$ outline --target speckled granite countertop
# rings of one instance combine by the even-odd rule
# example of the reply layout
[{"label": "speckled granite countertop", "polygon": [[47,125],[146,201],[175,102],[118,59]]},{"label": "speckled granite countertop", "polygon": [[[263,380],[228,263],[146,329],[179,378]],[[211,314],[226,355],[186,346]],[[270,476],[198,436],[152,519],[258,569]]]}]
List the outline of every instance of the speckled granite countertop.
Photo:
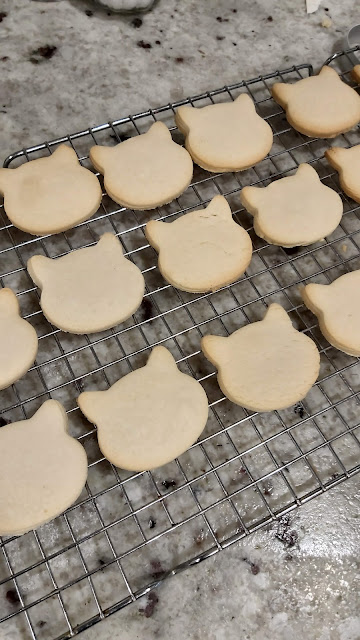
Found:
[{"label": "speckled granite countertop", "polygon": [[[161,0],[152,12],[137,19],[111,15],[82,0],[43,2],[24,0],[0,0],[0,152],[2,159],[19,148],[135,112],[228,83],[303,61],[320,65],[332,52],[341,48],[344,32],[359,19],[354,2],[345,0],[341,3],[325,0],[317,13],[307,17],[303,1],[231,0]],[[268,640],[302,636],[308,640],[360,640],[360,621],[357,597],[359,569],[359,475],[293,513],[285,527],[297,532],[297,540],[279,534],[278,524],[260,531],[200,565],[169,580],[150,598],[146,597],[80,635],[83,640],[145,638],[207,640],[235,639]],[[1,638],[15,640],[19,637],[11,619],[3,628]]]}]

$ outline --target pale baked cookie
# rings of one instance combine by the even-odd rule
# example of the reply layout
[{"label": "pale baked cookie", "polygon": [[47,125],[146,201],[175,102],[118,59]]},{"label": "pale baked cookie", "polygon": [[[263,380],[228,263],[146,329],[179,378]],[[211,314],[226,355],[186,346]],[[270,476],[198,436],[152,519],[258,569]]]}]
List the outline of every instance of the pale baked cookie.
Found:
[{"label": "pale baked cookie", "polygon": [[358,64],[354,66],[351,73],[352,77],[356,82],[360,84],[360,64]]},{"label": "pale baked cookie", "polygon": [[343,205],[340,196],[333,190],[321,182],[316,171],[309,164],[301,164],[295,175],[276,180],[266,187],[262,188],[247,186],[242,189],[240,196],[241,203],[254,217],[254,228],[257,235],[272,244],[287,247],[308,245],[318,241],[331,234],[339,224],[343,211]]},{"label": "pale baked cookie", "polygon": [[310,283],[303,288],[301,293],[305,304],[318,318],[321,331],[330,344],[349,355],[360,356],[360,269],[341,276],[329,285]]},{"label": "pale baked cookie", "polygon": [[24,231],[34,235],[43,235],[57,233],[71,228],[92,216],[99,207],[102,196],[101,187],[98,179],[91,171],[81,166],[74,150],[63,144],[50,156],[30,161],[14,169],[0,169],[0,193],[4,195],[4,206],[8,217],[15,226]]},{"label": "pale baked cookie", "polygon": [[360,144],[347,149],[340,147],[334,147],[326,151],[325,155],[328,161],[339,173],[339,179],[342,190],[356,202],[360,202]]},{"label": "pale baked cookie", "polygon": [[68,425],[66,414],[61,404],[54,400],[48,400],[38,410],[32,418],[3,426],[0,430],[0,535],[20,535],[38,527],[56,517],[75,502],[79,496],[85,484],[87,476],[87,456],[81,444],[67,433]]},{"label": "pale baked cookie", "polygon": [[81,334],[98,332],[111,328],[130,317],[140,306],[144,293],[144,279],[138,267],[124,257],[120,241],[116,236],[105,232],[95,246],[78,249],[60,258],[51,259],[41,255],[35,255],[28,260],[27,267],[30,275],[34,282],[41,290],[40,302],[44,315],[52,324],[66,332]]},{"label": "pale baked cookie", "polygon": [[132,471],[140,471],[149,470],[168,463],[187,450],[198,438],[206,425],[208,414],[208,406],[206,394],[199,382],[187,375],[180,372],[171,353],[164,346],[158,346],[153,349],[146,365],[126,375],[105,391],[85,392],[78,397],[79,407],[89,421],[97,425],[99,446],[104,456],[116,466]]},{"label": "pale baked cookie", "polygon": [[16,296],[10,288],[0,289],[0,390],[5,388],[15,382],[24,375],[33,364],[37,355],[38,345],[37,333],[30,323],[21,318],[19,304]]},{"label": "pale baked cookie", "polygon": [[360,97],[355,90],[341,80],[336,71],[330,67],[324,66],[318,75],[302,79],[294,84],[281,83],[275,83],[272,88],[272,94],[275,100],[285,109],[288,122],[298,131],[308,136],[323,138],[332,138],[353,128],[360,120]]},{"label": "pale baked cookie", "polygon": [[257,114],[253,101],[247,94],[242,94],[233,102],[215,104],[200,108],[196,108],[189,106],[181,106],[177,109],[175,119],[177,125],[181,132],[186,136],[185,145],[194,160],[199,166],[212,172],[241,171],[253,166],[264,158],[269,152],[272,146],[273,138],[272,130],[268,123]]},{"label": "pale baked cookie", "polygon": [[320,357],[316,345],[309,337],[295,330],[285,310],[279,304],[271,304],[263,320],[244,326],[228,337],[220,337],[212,335],[205,336],[200,343],[204,354],[218,369],[218,383],[224,394],[233,402],[253,411],[267,411],[284,409],[303,399],[318,377],[320,364]]},{"label": "pale baked cookie", "polygon": [[214,291],[237,280],[244,272],[251,260],[252,252],[252,246],[250,237],[246,231],[233,220],[231,210],[224,196],[219,195],[214,197],[205,209],[190,212],[171,223],[152,220],[147,223],[145,231],[146,236],[150,243],[159,253],[159,269],[165,279],[178,289],[189,292],[201,292]]},{"label": "pale baked cookie", "polygon": [[119,204],[130,209],[141,210],[148,210],[168,203],[185,191],[191,182],[193,171],[193,164],[190,156],[184,148],[173,141],[170,132],[164,123],[158,122],[153,124],[146,133],[131,138],[112,147],[95,146],[90,149],[90,159],[96,169],[104,175],[104,183],[106,191],[113,200]]}]

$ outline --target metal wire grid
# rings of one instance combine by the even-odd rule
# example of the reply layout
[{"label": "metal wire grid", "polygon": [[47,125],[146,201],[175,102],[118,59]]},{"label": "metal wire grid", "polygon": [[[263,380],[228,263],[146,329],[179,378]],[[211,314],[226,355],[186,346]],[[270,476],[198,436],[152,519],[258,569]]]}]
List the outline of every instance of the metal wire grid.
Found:
[{"label": "metal wire grid", "polygon": [[[25,377],[0,395],[1,419],[13,421],[29,417],[48,397],[59,399],[67,409],[71,433],[80,439],[89,457],[89,478],[79,501],[53,522],[23,536],[0,539],[0,623],[32,639],[68,638],[141,596],[166,577],[209,556],[349,477],[360,469],[359,414],[360,362],[330,347],[321,334],[315,317],[302,305],[298,284],[313,281],[327,283],[346,272],[360,267],[360,207],[342,194],[345,212],[341,225],[328,239],[315,245],[290,250],[268,245],[254,235],[250,217],[240,206],[238,195],[244,184],[264,185],[296,169],[300,162],[309,161],[317,170],[323,182],[340,192],[336,174],[322,157],[329,142],[306,138],[290,128],[280,107],[272,101],[270,90],[273,81],[293,81],[312,73],[311,65],[303,64],[125,118],[17,152],[8,158],[3,166],[13,166],[51,152],[63,141],[73,146],[82,164],[88,167],[88,150],[95,143],[111,144],[147,130],[152,121],[161,119],[170,127],[175,140],[182,140],[173,124],[174,109],[181,104],[203,105],[232,99],[246,90],[275,132],[271,155],[253,169],[241,173],[213,175],[195,167],[194,180],[186,193],[171,204],[150,212],[132,212],[119,207],[104,194],[100,210],[88,221],[70,231],[54,236],[30,237],[12,226],[1,209],[0,246],[0,284],[15,289],[24,315],[36,328],[39,338],[38,360]],[[107,387],[121,376],[144,364],[152,347],[162,343],[172,351],[180,368],[200,381],[208,394],[210,410],[209,422],[200,441],[173,463],[147,473],[127,473],[105,461],[98,448],[95,429],[83,418],[75,403],[80,391]],[[200,337],[208,332],[227,335],[240,326],[263,317],[265,307],[276,300],[288,310],[295,326],[315,339],[321,354],[321,374],[304,402],[288,410],[264,414],[251,413],[225,400],[216,384],[215,371],[200,353]],[[134,318],[110,331],[92,336],[71,336],[48,324],[41,313],[37,292],[25,270],[28,257],[38,252],[53,257],[96,242],[107,229],[119,236],[127,256],[142,269],[146,282],[146,296]],[[251,265],[242,279],[218,292],[201,295],[186,294],[168,285],[158,272],[156,252],[147,244],[143,228],[150,217],[169,221],[206,203],[217,193],[227,196],[236,220],[249,230],[255,248]],[[332,60],[348,82],[351,59],[343,53]],[[359,131],[340,136],[331,143],[347,147],[359,141]]]}]

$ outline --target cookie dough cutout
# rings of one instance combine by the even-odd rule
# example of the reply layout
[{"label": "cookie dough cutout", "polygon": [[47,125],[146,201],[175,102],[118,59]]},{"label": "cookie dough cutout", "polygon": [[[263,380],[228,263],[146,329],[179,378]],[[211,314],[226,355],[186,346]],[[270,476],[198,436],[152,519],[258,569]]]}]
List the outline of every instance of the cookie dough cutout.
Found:
[{"label": "cookie dough cutout", "polygon": [[359,84],[360,84],[360,64],[356,64],[352,70],[351,74],[353,79]]},{"label": "cookie dough cutout", "polygon": [[334,147],[326,151],[325,155],[328,161],[339,173],[339,179],[342,190],[355,201],[360,203],[360,144],[347,149],[340,147]]},{"label": "cookie dough cutout", "polygon": [[196,164],[209,171],[214,172],[241,171],[253,166],[265,158],[272,146],[273,140],[272,130],[269,124],[258,115],[253,102],[247,94],[242,94],[234,102],[213,104],[202,108],[196,108],[189,106],[182,106],[177,109],[175,119],[177,125],[181,132],[186,136],[185,145]]},{"label": "cookie dough cutout", "polygon": [[105,232],[95,246],[78,249],[62,257],[53,259],[38,255],[31,257],[27,264],[28,271],[35,284],[41,289],[40,303],[44,314],[48,321],[65,332],[80,334],[87,334],[107,330],[129,318],[140,306],[144,293],[144,279],[138,267],[124,257],[120,241],[116,236]]},{"label": "cookie dough cutout", "polygon": [[225,198],[219,195],[214,197],[205,209],[190,212],[171,223],[152,220],[147,223],[145,231],[146,236],[150,243],[159,253],[159,269],[165,279],[174,286],[181,290],[196,293],[201,292],[214,291],[237,280],[244,272],[251,260],[252,252],[252,245],[250,237],[246,231],[233,220],[231,210]]},{"label": "cookie dough cutout", "polygon": [[37,159],[23,164],[15,169],[0,169],[0,192],[4,197],[4,207],[10,221],[19,229],[33,235],[55,234],[69,229],[91,217],[100,206],[102,195],[101,187],[98,179],[91,171],[81,166],[75,151],[62,143],[51,156]]},{"label": "cookie dough cutout", "polygon": [[148,210],[169,203],[186,190],[191,181],[193,173],[193,164],[190,156],[184,148],[173,141],[170,132],[164,123],[158,122],[153,124],[147,132],[120,143],[113,147],[95,146],[90,149],[90,159],[96,169],[104,175],[104,185],[109,196],[117,203],[130,209],[139,210]]},{"label": "cookie dough cutout", "polygon": [[318,377],[320,365],[320,357],[316,345],[309,337],[295,330],[285,310],[279,304],[271,304],[263,320],[244,326],[228,337],[220,337],[212,335],[205,336],[201,342],[201,348],[207,359],[215,365],[218,370],[218,383],[224,394],[233,402],[250,410],[262,412],[284,409],[303,399]]},{"label": "cookie dough cutout", "polygon": [[360,97],[355,90],[341,80],[336,71],[330,67],[324,66],[318,75],[302,79],[294,84],[281,83],[275,83],[272,88],[272,94],[275,100],[285,109],[288,122],[299,132],[311,137],[332,138],[353,128],[360,120]]},{"label": "cookie dough cutout", "polygon": [[47,400],[32,418],[3,426],[0,430],[0,535],[20,535],[38,527],[56,517],[73,504],[79,496],[87,480],[87,456],[81,444],[67,433],[68,425],[65,411],[61,404],[54,400]]},{"label": "cookie dough cutout", "polygon": [[5,389],[23,376],[34,363],[38,349],[38,340],[36,332],[32,325],[20,316],[20,308],[16,296],[10,288],[0,289],[0,390]]},{"label": "cookie dough cutout", "polygon": [[341,198],[334,190],[322,184],[316,171],[309,164],[301,164],[295,175],[279,179],[264,188],[247,186],[242,189],[240,196],[241,202],[248,212],[254,216],[254,228],[257,235],[271,244],[286,247],[303,246],[308,245],[323,239],[334,231],[340,222],[343,211],[343,206]]},{"label": "cookie dough cutout", "polygon": [[180,372],[172,355],[165,347],[158,346],[153,349],[146,365],[120,379],[106,391],[84,392],[78,398],[79,407],[89,421],[97,425],[99,446],[104,456],[116,466],[132,471],[145,471],[161,466],[173,460],[184,452],[198,439],[206,424],[208,416],[208,404],[206,394],[199,382],[187,375]]},{"label": "cookie dough cutout", "polygon": [[329,285],[323,285],[311,283],[302,288],[302,295],[305,305],[317,316],[322,334],[331,345],[349,355],[360,356],[360,269],[341,276]]}]

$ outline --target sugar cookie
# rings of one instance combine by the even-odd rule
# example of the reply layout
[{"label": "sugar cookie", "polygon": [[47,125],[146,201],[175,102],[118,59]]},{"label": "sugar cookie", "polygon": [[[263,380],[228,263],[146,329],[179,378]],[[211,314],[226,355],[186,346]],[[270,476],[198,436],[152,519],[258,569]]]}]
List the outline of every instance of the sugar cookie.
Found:
[{"label": "sugar cookie", "polygon": [[12,290],[8,288],[0,289],[0,390],[9,386],[23,376],[33,364],[37,355],[38,345],[37,333],[30,323],[21,318],[19,304],[15,295]]},{"label": "sugar cookie", "polygon": [[334,147],[326,151],[325,155],[328,161],[339,173],[339,179],[342,190],[356,202],[360,202],[360,144],[348,149],[340,147]]},{"label": "sugar cookie", "polygon": [[158,346],[153,349],[146,365],[120,379],[106,391],[84,392],[78,398],[79,407],[89,421],[97,425],[99,446],[105,457],[116,466],[132,471],[149,470],[168,463],[187,450],[198,438],[206,425],[208,414],[208,406],[206,394],[199,382],[187,375],[180,372],[172,355],[165,347]]},{"label": "sugar cookie", "polygon": [[242,94],[233,102],[213,104],[199,109],[189,106],[181,106],[177,109],[175,118],[177,126],[186,137],[185,144],[194,161],[201,167],[213,172],[240,171],[251,167],[263,159],[269,152],[272,146],[273,138],[272,130],[268,123],[257,114],[253,101],[247,94]]},{"label": "sugar cookie", "polygon": [[136,136],[118,144],[114,147],[94,146],[90,149],[90,159],[96,169],[104,175],[104,183],[106,191],[113,200],[124,207],[137,210],[148,210],[169,203],[187,189],[192,179],[193,167],[191,157],[185,149],[173,141],[170,132],[164,123],[158,122],[153,124],[146,133]]},{"label": "sugar cookie", "polygon": [[247,186],[243,188],[240,194],[240,199],[243,205],[254,217],[254,228],[257,235],[272,244],[285,247],[304,246],[318,241],[331,234],[339,224],[343,211],[343,206],[341,198],[334,190],[322,184],[316,171],[309,164],[301,164],[295,175],[276,180],[266,187],[262,188]]},{"label": "sugar cookie", "polygon": [[329,285],[323,285],[311,283],[302,288],[302,296],[305,304],[318,318],[321,331],[330,344],[349,355],[360,356],[360,269],[339,277]]},{"label": "sugar cookie", "polygon": [[285,310],[279,304],[271,304],[263,320],[244,326],[228,337],[220,337],[212,335],[205,336],[200,343],[204,355],[218,368],[218,383],[224,394],[233,402],[253,411],[267,411],[284,409],[303,399],[318,377],[320,364],[319,353],[315,344],[309,337],[295,330]]},{"label": "sugar cookie", "polygon": [[67,433],[68,425],[65,411],[61,404],[54,400],[48,400],[38,410],[32,418],[3,426],[0,430],[0,535],[20,535],[38,527],[56,517],[77,500],[85,484],[87,475],[87,459],[85,451],[79,442]]},{"label": "sugar cookie", "polygon": [[120,241],[116,236],[105,232],[95,246],[78,249],[60,258],[52,259],[37,254],[28,260],[27,267],[30,275],[34,282],[41,290],[40,302],[44,315],[52,324],[66,332],[81,334],[98,332],[111,328],[130,317],[140,305],[144,294],[144,279],[138,267],[124,257]]},{"label": "sugar cookie", "polygon": [[205,209],[190,212],[171,223],[152,220],[147,223],[145,231],[146,236],[150,243],[159,253],[159,269],[165,279],[178,289],[189,292],[201,292],[214,291],[237,280],[244,272],[250,262],[252,254],[252,246],[250,237],[244,229],[233,220],[231,210],[225,198],[219,195],[214,197]]},{"label": "sugar cookie", "polygon": [[96,212],[100,204],[102,196],[101,187],[97,177],[90,171],[80,165],[75,151],[62,143],[51,156],[33,160],[14,169],[0,169],[0,193],[4,195],[4,207],[8,217],[15,226],[24,231],[34,235],[43,235],[57,233],[67,230],[89,218]]},{"label": "sugar cookie", "polygon": [[358,64],[354,66],[354,67],[351,74],[353,79],[358,83],[360,84],[360,64]]},{"label": "sugar cookie", "polygon": [[288,122],[298,131],[308,136],[323,138],[332,138],[353,128],[360,120],[360,97],[355,90],[341,80],[336,71],[330,67],[324,66],[318,75],[302,79],[293,84],[281,83],[275,83],[272,88],[272,94],[275,100],[285,109]]}]

